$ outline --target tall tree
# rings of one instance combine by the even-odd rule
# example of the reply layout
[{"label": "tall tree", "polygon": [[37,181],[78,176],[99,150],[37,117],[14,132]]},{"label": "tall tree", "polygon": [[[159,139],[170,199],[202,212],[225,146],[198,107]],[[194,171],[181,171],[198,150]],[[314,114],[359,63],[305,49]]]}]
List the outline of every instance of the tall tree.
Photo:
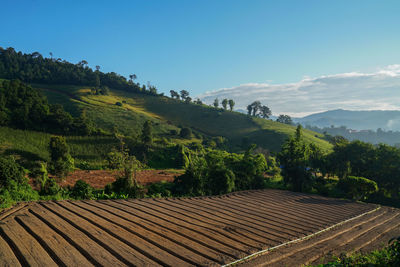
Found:
[{"label": "tall tree", "polygon": [[253,107],[250,103],[247,107],[248,115],[251,116],[253,108]]},{"label": "tall tree", "polygon": [[189,98],[189,92],[186,90],[181,90],[180,93],[181,99],[185,101],[188,96]]},{"label": "tall tree", "polygon": [[50,140],[49,146],[50,158],[51,159],[50,164],[51,171],[52,173],[61,177],[65,177],[68,173],[72,171],[74,167],[74,161],[69,152],[69,148],[64,137],[60,136],[53,136]]},{"label": "tall tree", "polygon": [[131,82],[133,83],[133,81],[137,79],[137,78],[136,74],[130,74],[129,77]]},{"label": "tall tree", "polygon": [[306,189],[310,184],[312,176],[309,167],[309,158],[310,154],[309,152],[309,148],[302,139],[301,126],[299,125],[296,130],[296,135],[285,142],[282,146],[281,151],[278,156],[280,162],[282,166],[282,173],[284,180],[285,184],[292,186],[293,190],[298,191],[302,191]]},{"label": "tall tree", "polygon": [[255,101],[250,105],[252,105],[253,115],[254,116],[256,116],[258,112],[262,106],[260,101]]},{"label": "tall tree", "polygon": [[275,120],[278,122],[290,125],[294,124],[293,123],[292,118],[288,115],[280,114],[278,118]]},{"label": "tall tree", "polygon": [[229,103],[230,111],[233,111],[233,109],[235,105],[235,104],[234,100],[231,99],[227,102]]},{"label": "tall tree", "polygon": [[152,145],[153,139],[153,134],[152,125],[151,121],[148,120],[144,123],[141,136],[141,140],[143,144],[145,147],[149,147]]},{"label": "tall tree", "polygon": [[229,99],[223,99],[221,103],[222,105],[224,110],[227,110],[228,100]]},{"label": "tall tree", "polygon": [[213,103],[213,106],[216,108],[220,107],[219,106],[219,102],[218,98],[216,98]]},{"label": "tall tree", "polygon": [[269,118],[269,115],[270,117],[272,113],[270,109],[268,108],[270,107],[265,106],[261,106],[260,109],[261,116],[265,119]]}]

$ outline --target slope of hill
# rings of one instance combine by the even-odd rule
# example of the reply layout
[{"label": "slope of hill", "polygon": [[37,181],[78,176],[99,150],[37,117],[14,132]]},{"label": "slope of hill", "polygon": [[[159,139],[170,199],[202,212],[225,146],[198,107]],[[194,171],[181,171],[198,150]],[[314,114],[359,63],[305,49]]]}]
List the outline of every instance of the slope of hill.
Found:
[{"label": "slope of hill", "polygon": [[375,130],[379,128],[386,130],[400,130],[400,111],[386,111],[382,110],[364,111],[353,111],[338,109],[314,114],[301,118],[295,118],[294,121],[300,123],[304,125],[316,126],[321,127],[330,127],[331,125],[338,126],[345,126],[348,128],[356,130]]},{"label": "slope of hill", "polygon": [[[73,86],[34,85],[41,90],[48,96],[50,102],[63,104],[68,111],[73,113],[80,109],[84,108],[88,116],[99,126],[107,130],[111,130],[116,126],[118,130],[127,135],[134,136],[138,134],[145,120],[152,120],[157,135],[174,139],[179,142],[179,138],[170,135],[171,130],[179,130],[179,128],[188,127],[206,138],[221,136],[228,140],[227,148],[234,151],[243,150],[248,144],[253,143],[272,151],[278,151],[282,143],[295,132],[296,127],[258,118],[252,118],[244,114],[217,109],[204,105],[199,105],[191,103],[187,103],[166,97],[131,93],[112,89],[110,95],[92,95],[89,88]],[[318,143],[325,151],[330,149],[331,145],[322,139],[323,135],[311,131],[305,130],[304,133],[306,141]],[[114,105],[118,102],[123,103],[122,107]]]}]

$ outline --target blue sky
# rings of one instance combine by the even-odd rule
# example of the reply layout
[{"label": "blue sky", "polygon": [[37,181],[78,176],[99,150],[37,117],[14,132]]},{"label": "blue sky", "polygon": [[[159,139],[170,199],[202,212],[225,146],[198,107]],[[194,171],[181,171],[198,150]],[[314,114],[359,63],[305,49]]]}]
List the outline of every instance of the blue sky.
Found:
[{"label": "blue sky", "polygon": [[103,71],[114,71],[126,76],[134,72],[142,84],[149,81],[163,91],[188,89],[193,96],[223,88],[230,88],[252,83],[263,84],[282,84],[299,82],[306,76],[313,77],[358,71],[368,73],[387,66],[400,63],[400,1],[370,1],[366,0],[326,1],[303,1],[207,0],[197,1],[193,0],[93,1],[40,1],[2,0],[1,5],[0,47],[13,47],[24,52],[38,51],[47,57],[50,52],[59,57],[75,63],[85,58],[91,66],[100,65]]}]

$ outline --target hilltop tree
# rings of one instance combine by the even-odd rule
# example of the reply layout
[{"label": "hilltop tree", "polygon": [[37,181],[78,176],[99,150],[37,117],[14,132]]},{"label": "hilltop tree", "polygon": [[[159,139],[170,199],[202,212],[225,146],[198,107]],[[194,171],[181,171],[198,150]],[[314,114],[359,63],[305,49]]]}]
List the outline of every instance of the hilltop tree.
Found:
[{"label": "hilltop tree", "polygon": [[260,101],[255,101],[251,104],[253,111],[253,116],[256,116],[258,112],[262,106]]},{"label": "hilltop tree", "polygon": [[251,116],[253,108],[251,105],[248,105],[247,107],[248,115]]},{"label": "hilltop tree", "polygon": [[198,97],[194,102],[195,104],[202,105],[203,103]]},{"label": "hilltop tree", "polygon": [[185,100],[186,103],[190,103],[192,100],[193,99],[189,96],[187,96]]},{"label": "hilltop tree", "polygon": [[272,115],[270,114],[272,114],[270,109],[268,109],[270,108],[266,106],[262,106],[260,107],[260,111],[261,117],[263,117],[265,119],[270,118],[268,117]]},{"label": "hilltop tree", "polygon": [[130,81],[131,82],[133,83],[135,79],[136,80],[137,79],[137,75],[135,74],[131,74],[129,75]]},{"label": "hilltop tree", "polygon": [[189,92],[186,90],[181,90],[180,93],[181,99],[185,101],[188,96],[189,98]]},{"label": "hilltop tree", "polygon": [[227,110],[228,100],[229,99],[223,99],[221,103],[222,105],[224,110]]},{"label": "hilltop tree", "polygon": [[231,99],[227,102],[229,103],[230,111],[233,111],[233,106],[234,108],[235,104],[234,100]]},{"label": "hilltop tree", "polygon": [[219,102],[218,98],[216,98],[213,103],[213,106],[216,108],[220,107],[219,106]]},{"label": "hilltop tree", "polygon": [[286,115],[280,114],[278,118],[275,120],[278,122],[290,125],[294,124],[293,123],[292,118],[288,115]]},{"label": "hilltop tree", "polygon": [[180,98],[179,94],[175,91],[174,90],[170,90],[171,99],[172,98],[180,99],[178,98]]}]

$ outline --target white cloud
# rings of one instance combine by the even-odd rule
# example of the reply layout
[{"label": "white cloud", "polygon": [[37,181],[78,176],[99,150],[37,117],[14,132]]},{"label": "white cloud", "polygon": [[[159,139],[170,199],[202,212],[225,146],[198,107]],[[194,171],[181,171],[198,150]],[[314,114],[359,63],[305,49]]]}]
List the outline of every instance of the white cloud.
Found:
[{"label": "white cloud", "polygon": [[247,105],[256,100],[260,100],[264,104],[270,107],[274,114],[287,114],[292,116],[299,117],[314,113],[335,109],[360,110],[400,110],[400,64],[391,65],[372,73],[366,73],[354,72],[331,75],[327,75],[315,78],[306,77],[302,80],[296,83],[280,84],[256,83],[245,84],[230,88],[223,88],[215,91],[207,92],[199,96],[205,103],[211,104],[215,98],[221,99],[226,98],[233,99],[236,103],[235,108],[246,109]]}]

